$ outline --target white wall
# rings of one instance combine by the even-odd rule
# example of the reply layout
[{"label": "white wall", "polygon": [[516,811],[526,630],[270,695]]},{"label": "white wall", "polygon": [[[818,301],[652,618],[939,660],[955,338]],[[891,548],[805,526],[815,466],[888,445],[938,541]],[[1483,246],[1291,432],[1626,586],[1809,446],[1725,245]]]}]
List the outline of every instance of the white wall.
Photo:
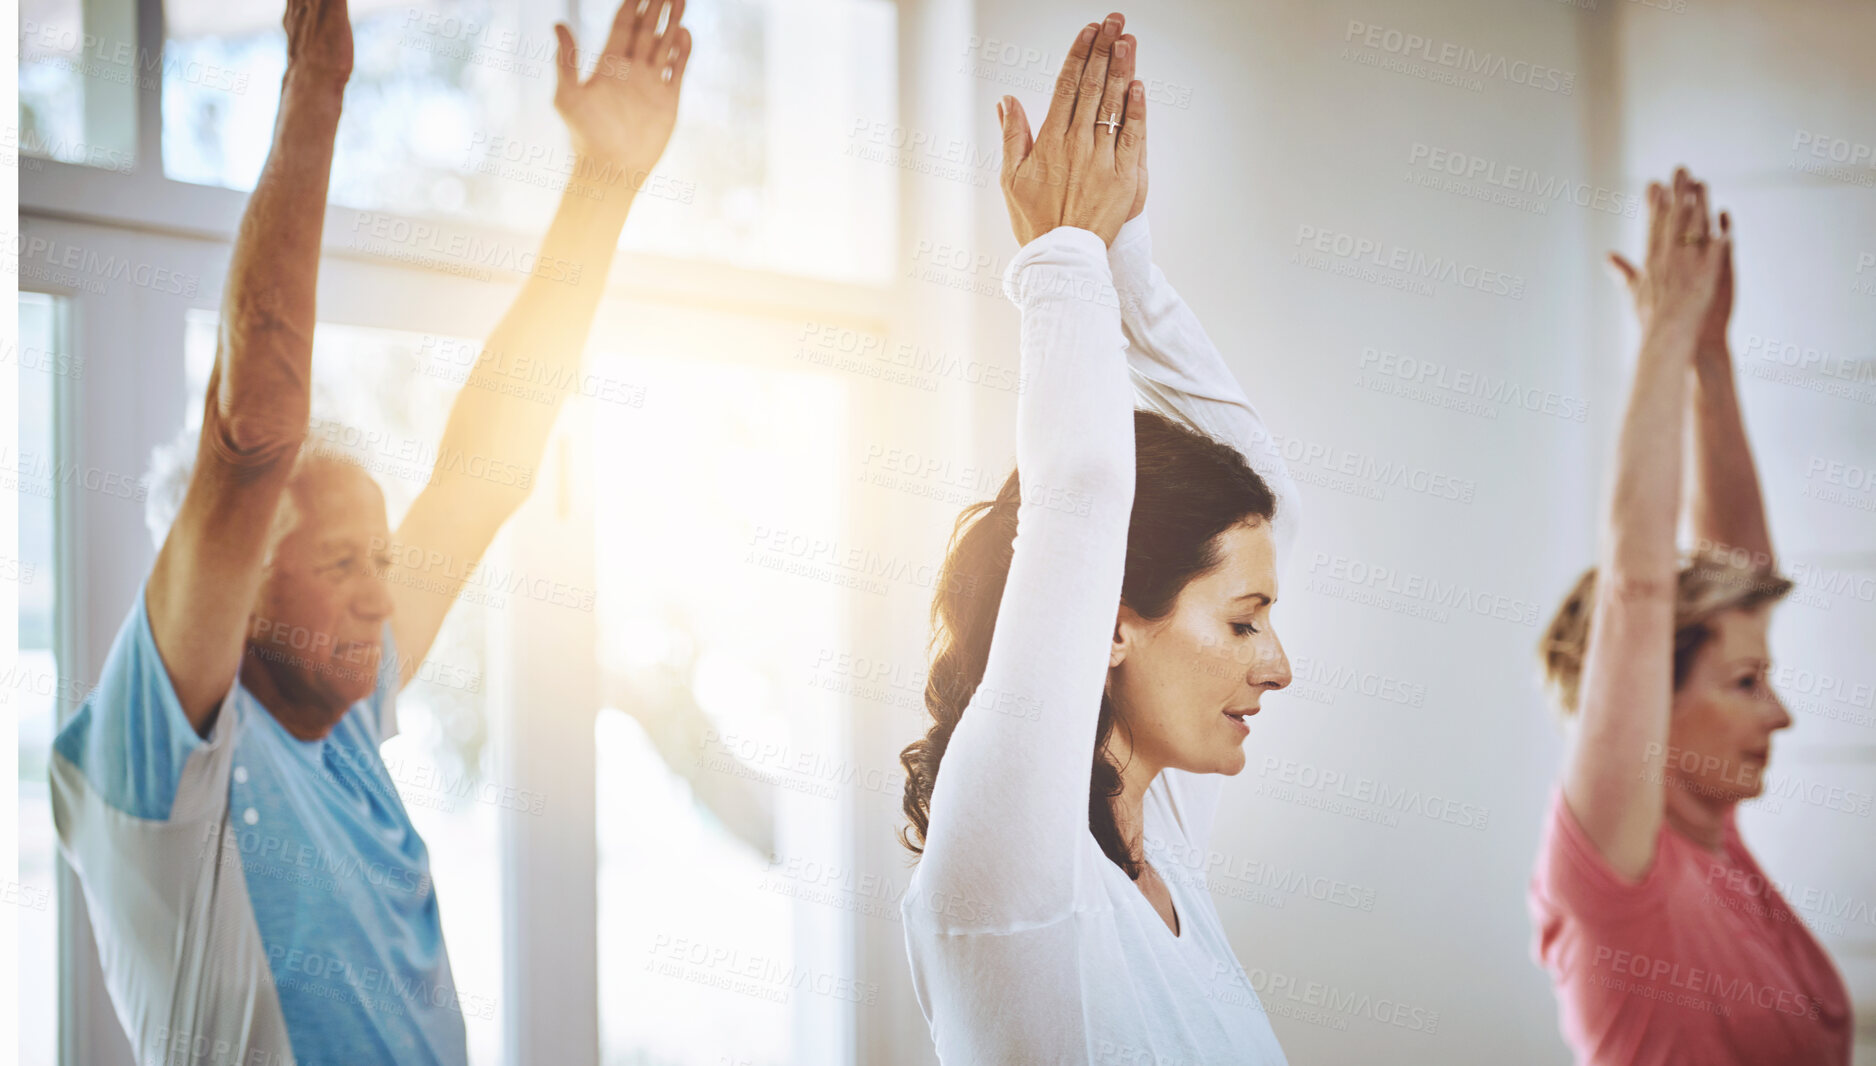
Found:
[{"label": "white wall", "polygon": [[[1547,978],[1532,962],[1524,888],[1564,741],[1535,682],[1533,644],[1558,597],[1592,556],[1597,499],[1625,385],[1626,309],[1600,263],[1607,247],[1632,247],[1641,218],[1621,218],[1621,202],[1678,160],[1700,167],[1736,212],[1745,250],[1740,328],[1868,358],[1875,298],[1852,294],[1856,251],[1872,247],[1870,191],[1794,178],[1781,168],[1795,127],[1872,142],[1868,64],[1857,67],[1854,42],[1871,40],[1868,7],[1781,4],[1778,33],[1717,0],[1679,14],[1602,0],[1598,9],[1541,1],[1187,3],[1128,9],[1150,91],[1151,215],[1159,261],[1209,327],[1277,434],[1319,459],[1291,462],[1304,481],[1305,528],[1275,616],[1299,682],[1268,701],[1248,743],[1250,766],[1227,786],[1216,846],[1227,870],[1258,869],[1279,883],[1218,878],[1216,900],[1241,959],[1263,981],[1277,1031],[1294,1062],[1567,1063]],[[1749,380],[1743,387],[1780,541],[1793,555],[1869,571],[1871,513],[1800,497],[1809,456],[1872,456],[1871,406]],[[974,102],[965,126],[949,117],[934,133],[995,149],[994,101],[1014,91],[1038,122],[1066,43],[1104,10],[1036,0],[971,5],[973,53],[954,64]],[[1426,296],[1295,262],[1302,226],[1521,278],[1517,300],[1438,280]],[[1774,830],[1757,811],[1746,822],[1769,868],[1870,897],[1867,822],[1787,809]],[[967,310],[974,353],[1015,363],[1016,316],[993,287],[1015,244],[995,185],[975,192],[975,232],[958,238],[981,290]],[[1849,594],[1780,623],[1779,654],[1816,670],[1871,674],[1872,605]],[[1535,187],[1581,184],[1602,200],[1521,208],[1415,184],[1433,148],[1532,173]],[[1509,383],[1549,411],[1479,397],[1470,411],[1436,386],[1427,403],[1378,390],[1363,361],[1369,349]],[[1508,75],[1537,70],[1538,88],[1489,72],[1474,85],[1443,84],[1383,67],[1389,30],[1504,58]],[[1388,594],[1382,606],[1350,601],[1349,567],[1468,590],[1515,617],[1504,620]],[[929,1043],[903,973],[890,976],[871,1047],[898,1062],[930,1062]],[[1295,800],[1338,790],[1302,786],[1327,777],[1459,803],[1457,822],[1355,801],[1351,816]],[[1005,469],[1013,450],[1011,397],[982,393],[963,453]],[[1403,1025],[1356,1013],[1309,1014],[1306,985],[1405,1004]],[[1398,463],[1442,486],[1429,492],[1336,473],[1344,464]],[[1296,876],[1344,881],[1369,905],[1351,909],[1284,889]],[[1815,757],[1806,765],[1844,785],[1864,771]],[[1841,966],[1869,989],[1867,940],[1859,963],[1832,941]],[[1788,748],[1825,736],[1824,723],[1803,716]],[[890,966],[889,938],[876,937],[868,966]],[[1363,694],[1360,685],[1381,682],[1413,703]],[[1870,750],[1872,733],[1854,728],[1842,741]],[[1382,27],[1380,50],[1352,22]],[[1439,498],[1449,484],[1470,500]]]}]

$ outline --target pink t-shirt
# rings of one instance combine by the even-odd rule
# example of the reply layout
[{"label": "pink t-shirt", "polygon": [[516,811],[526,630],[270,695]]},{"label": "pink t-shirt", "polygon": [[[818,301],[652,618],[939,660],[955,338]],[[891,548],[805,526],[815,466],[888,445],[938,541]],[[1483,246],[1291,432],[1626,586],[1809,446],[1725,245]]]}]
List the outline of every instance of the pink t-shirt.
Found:
[{"label": "pink t-shirt", "polygon": [[1581,827],[1556,791],[1528,893],[1535,930],[1534,954],[1554,978],[1563,1036],[1585,1066],[1698,1063],[1704,1066],[1848,1065],[1852,1037],[1847,991],[1829,958],[1771,883],[1743,844],[1731,813],[1726,817],[1723,854],[1711,852],[1663,825],[1652,866],[1639,883],[1629,884],[1611,868]]}]

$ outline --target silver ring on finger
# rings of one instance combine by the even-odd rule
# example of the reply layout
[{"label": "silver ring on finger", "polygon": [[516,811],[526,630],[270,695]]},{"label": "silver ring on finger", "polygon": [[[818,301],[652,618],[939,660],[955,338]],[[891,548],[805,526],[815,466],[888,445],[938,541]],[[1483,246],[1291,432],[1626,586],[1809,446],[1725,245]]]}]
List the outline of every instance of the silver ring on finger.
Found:
[{"label": "silver ring on finger", "polygon": [[1094,124],[1097,126],[1102,126],[1109,127],[1111,133],[1119,127],[1119,112],[1112,112],[1107,120],[1097,120]]}]

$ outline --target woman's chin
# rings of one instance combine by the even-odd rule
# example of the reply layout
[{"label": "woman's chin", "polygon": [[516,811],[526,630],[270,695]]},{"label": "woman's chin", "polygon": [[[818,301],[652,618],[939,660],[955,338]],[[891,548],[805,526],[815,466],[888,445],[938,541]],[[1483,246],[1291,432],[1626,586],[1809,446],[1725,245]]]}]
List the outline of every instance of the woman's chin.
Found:
[{"label": "woman's chin", "polygon": [[1165,763],[1167,767],[1195,774],[1212,773],[1230,776],[1243,772],[1248,762],[1247,755],[1239,744],[1215,744],[1205,747],[1194,746],[1189,750],[1178,752],[1175,758]]}]

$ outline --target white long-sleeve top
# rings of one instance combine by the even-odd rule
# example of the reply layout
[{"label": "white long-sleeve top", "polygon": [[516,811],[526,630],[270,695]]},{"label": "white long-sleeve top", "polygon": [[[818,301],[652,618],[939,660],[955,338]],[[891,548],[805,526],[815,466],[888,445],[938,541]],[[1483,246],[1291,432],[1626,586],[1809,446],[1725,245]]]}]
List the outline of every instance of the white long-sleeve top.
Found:
[{"label": "white long-sleeve top", "polygon": [[1237,447],[1278,497],[1273,533],[1280,572],[1294,539],[1296,490],[1258,415],[1195,317],[1151,262],[1150,236],[1143,217],[1125,224],[1110,250],[1089,230],[1061,227],[1027,244],[1007,267],[1004,290],[1022,311],[1021,364],[1025,385],[1018,401],[1017,455],[1024,500],[984,677],[951,738],[932,795],[924,853],[901,901],[914,987],[943,1063],[1089,1063],[1166,1066],[1208,1063],[1282,1064],[1286,1061],[1251,982],[1230,948],[1203,874],[1222,777],[1164,770],[1146,792],[1143,828],[1147,855],[1170,890],[1182,929],[1176,937],[1135,883],[1100,850],[1087,822],[1092,750],[1123,575],[1134,484],[1132,413],[1135,402]]}]

